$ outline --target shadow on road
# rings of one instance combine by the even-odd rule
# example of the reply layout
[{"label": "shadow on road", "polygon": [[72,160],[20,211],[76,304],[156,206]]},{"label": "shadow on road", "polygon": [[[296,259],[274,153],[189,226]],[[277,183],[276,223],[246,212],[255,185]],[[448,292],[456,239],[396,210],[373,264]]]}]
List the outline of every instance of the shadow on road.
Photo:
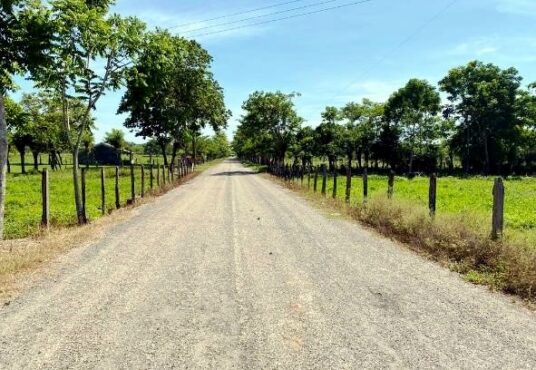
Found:
[{"label": "shadow on road", "polygon": [[221,172],[210,175],[212,176],[238,176],[255,175],[255,172],[247,171],[224,171],[226,172]]}]

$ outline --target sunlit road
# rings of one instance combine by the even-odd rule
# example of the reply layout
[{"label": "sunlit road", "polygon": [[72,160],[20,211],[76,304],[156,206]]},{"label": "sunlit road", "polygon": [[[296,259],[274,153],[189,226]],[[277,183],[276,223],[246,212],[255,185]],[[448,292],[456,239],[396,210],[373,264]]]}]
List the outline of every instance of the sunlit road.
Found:
[{"label": "sunlit road", "polygon": [[536,316],[505,297],[466,283],[458,276],[355,224],[323,213],[302,199],[259,175],[253,174],[237,162],[228,160],[152,203],[139,207],[132,218],[109,229],[105,237],[92,245],[75,249],[55,264],[56,273],[44,278],[8,306],[0,308],[0,368],[79,368],[138,369],[142,368],[279,369],[437,368],[536,368]]}]

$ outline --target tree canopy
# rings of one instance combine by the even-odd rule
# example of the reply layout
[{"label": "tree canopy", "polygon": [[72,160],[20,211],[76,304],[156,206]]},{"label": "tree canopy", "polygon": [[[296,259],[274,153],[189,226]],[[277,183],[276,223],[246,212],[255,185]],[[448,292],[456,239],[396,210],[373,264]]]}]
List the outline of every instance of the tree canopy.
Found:
[{"label": "tree canopy", "polygon": [[146,35],[138,61],[129,71],[127,90],[122,99],[118,112],[130,114],[124,122],[126,127],[134,130],[137,136],[156,139],[162,149],[166,163],[165,147],[169,142],[173,142],[172,162],[178,148],[184,147],[186,138],[193,140],[195,153],[195,138],[199,136],[200,130],[209,125],[216,131],[226,126],[230,113],[226,110],[222,90],[210,71],[212,58],[197,42],[172,35],[168,31],[157,30]]},{"label": "tree canopy", "polygon": [[[243,103],[242,108],[245,113],[241,118],[239,131],[245,136],[256,142],[254,145],[260,144],[265,146],[266,154],[272,156],[279,161],[283,161],[290,146],[303,121],[298,115],[294,106],[293,99],[297,94],[285,94],[281,92],[266,92],[258,91],[251,94],[247,100]],[[241,153],[243,149],[235,146],[235,150]]]},{"label": "tree canopy", "polygon": [[[292,94],[254,92],[243,104],[245,114],[240,121],[233,142],[234,151],[240,156],[259,159],[266,163],[280,163],[288,157],[296,164],[311,165],[315,157],[328,162],[332,168],[335,162],[345,159],[350,167],[356,158],[358,168],[392,169],[405,173],[442,171],[487,174],[534,173],[536,169],[536,82],[522,88],[522,79],[515,68],[502,69],[496,65],[473,61],[466,65],[454,68],[439,83],[439,90],[426,80],[412,79],[392,94],[386,102],[374,102],[366,98],[359,102],[350,102],[340,108],[329,106],[320,115],[321,120],[314,128],[301,126],[302,122],[292,103]],[[439,91],[446,93],[446,101],[442,103]]]}]

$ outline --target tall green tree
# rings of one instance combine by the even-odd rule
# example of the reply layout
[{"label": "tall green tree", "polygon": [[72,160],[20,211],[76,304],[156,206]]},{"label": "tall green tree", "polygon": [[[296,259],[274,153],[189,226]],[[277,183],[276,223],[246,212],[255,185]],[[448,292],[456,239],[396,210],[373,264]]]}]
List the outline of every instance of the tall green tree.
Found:
[{"label": "tall green tree", "polygon": [[197,156],[197,151],[196,138],[200,135],[200,131],[209,125],[216,133],[222,129],[227,127],[227,121],[231,115],[230,111],[225,108],[223,90],[218,83],[213,77],[211,73],[206,73],[204,78],[200,79],[191,87],[194,98],[188,106],[187,123],[187,127],[192,140],[192,152],[195,164]]},{"label": "tall green tree", "polygon": [[514,155],[515,148],[519,140],[519,131],[520,120],[516,119],[516,100],[518,96],[521,80],[516,69],[510,68],[504,70],[492,64],[485,64],[479,61],[473,61],[464,66],[458,67],[450,70],[447,76],[439,82],[440,89],[446,93],[448,101],[444,114],[456,120],[457,124],[457,136],[454,142],[458,144],[458,151],[461,157],[465,170],[481,171],[487,174],[499,171],[501,166]]},{"label": "tall green tree", "polygon": [[105,133],[104,142],[108,144],[113,146],[118,152],[125,148],[127,143],[126,144],[125,134],[122,130],[114,128],[109,131]]},{"label": "tall green tree", "polygon": [[[112,0],[89,1],[81,0],[50,0],[49,5],[54,31],[52,48],[48,54],[51,62],[35,77],[39,87],[52,91],[61,97],[62,109],[63,127],[69,148],[73,156],[73,176],[74,200],[79,224],[87,222],[81,199],[78,162],[80,148],[85,134],[92,124],[91,115],[101,97],[109,90],[116,90],[123,84],[127,68],[137,57],[141,39],[144,32],[144,24],[135,18],[123,18],[109,12]],[[70,117],[69,105],[72,98],[82,101],[85,106],[85,111],[80,117]]]},{"label": "tall green tree", "polygon": [[231,147],[227,137],[224,132],[218,132],[208,139],[208,144],[206,150],[206,154],[209,159],[223,158],[231,156]]},{"label": "tall green tree", "polygon": [[307,166],[312,166],[312,161],[315,154],[316,145],[315,140],[315,133],[314,129],[309,126],[303,126],[297,131],[295,140],[291,146],[290,150],[295,159],[295,162],[301,162],[301,166],[304,168]]},{"label": "tall green tree", "polygon": [[436,114],[440,111],[440,107],[441,102],[439,94],[435,88],[425,80],[411,79],[405,86],[391,95],[385,106],[385,119],[399,127],[402,139],[406,142],[409,151],[408,170],[410,174],[413,172],[413,164],[416,151],[422,152],[423,148],[432,141],[435,137],[438,120]]},{"label": "tall green tree", "polygon": [[12,77],[16,74],[33,71],[46,63],[46,52],[49,46],[51,34],[47,8],[37,0],[6,0],[0,2],[0,238],[3,238],[4,224],[4,211],[6,180],[6,167],[8,158],[8,134],[4,101],[7,93],[14,88]]},{"label": "tall green tree", "polygon": [[377,103],[365,98],[361,103],[356,103],[352,102],[343,107],[341,111],[342,117],[347,120],[347,138],[346,151],[351,166],[351,157],[353,150],[355,150],[359,165],[361,168],[361,157],[364,156],[365,163],[365,167],[369,168],[369,162],[371,153],[373,146],[379,138],[382,126],[384,107],[383,103]]},{"label": "tall green tree", "polygon": [[109,131],[105,133],[104,142],[114,147],[115,148],[117,157],[119,162],[121,162],[121,155],[127,144],[125,137],[125,133],[119,129],[114,128]]},{"label": "tall green tree", "polygon": [[316,127],[315,131],[316,143],[317,147],[316,151],[318,155],[327,157],[330,171],[334,170],[336,159],[341,154],[341,141],[343,138],[343,128],[338,123],[340,117],[339,110],[335,107],[330,106],[325,108],[324,112],[321,114],[322,118],[322,122]]},{"label": "tall green tree", "polygon": [[131,69],[126,91],[118,111],[129,114],[124,126],[135,130],[137,136],[154,138],[160,144],[165,163],[168,163],[165,148],[172,141],[172,162],[174,161],[177,151],[186,146],[186,140],[191,140],[195,158],[196,140],[200,135],[200,131],[209,124],[216,130],[226,126],[228,115],[224,102],[222,89],[214,79],[210,70],[212,58],[197,42],[172,35],[166,31],[158,30],[147,35],[138,61]]},{"label": "tall green tree", "polygon": [[520,172],[524,168],[527,172],[532,169],[533,172],[536,168],[536,83],[531,83],[527,89],[521,89],[516,100],[516,119],[519,122],[520,138],[517,148],[516,158],[515,159],[516,163],[512,163],[509,169],[511,171],[517,168]]},{"label": "tall green tree", "polygon": [[[37,169],[38,161],[38,155],[45,152],[49,154],[49,162],[52,168],[56,169],[61,162],[59,159],[59,153],[67,149],[65,135],[62,129],[62,103],[58,96],[41,92],[39,93],[24,94],[21,100],[21,104],[31,123],[31,131],[28,132],[32,138],[30,148],[34,157],[34,168]],[[77,99],[71,99],[70,105],[70,116],[78,116],[82,114],[83,110],[82,104]]]},{"label": "tall green tree", "polygon": [[29,115],[25,112],[21,104],[14,101],[10,98],[6,96],[5,103],[7,128],[9,131],[10,142],[16,149],[19,153],[20,157],[21,172],[25,175],[26,171],[25,157],[26,150],[32,143],[32,134],[34,131]]},{"label": "tall green tree", "polygon": [[140,136],[144,138],[153,138],[161,149],[165,165],[169,164],[166,149],[173,136],[178,136],[184,129],[184,124],[174,94],[174,85],[181,76],[175,73],[177,64],[186,52],[186,40],[173,36],[166,31],[158,30],[147,34],[142,45],[140,55],[136,63],[130,68],[126,90],[117,113],[129,113],[124,123],[125,127],[132,129],[136,132],[136,136]]},{"label": "tall green tree", "polygon": [[[285,94],[281,92],[268,92],[256,91],[250,95],[248,99],[243,103],[242,108],[245,112],[240,121],[239,130],[244,137],[253,139],[252,142],[261,142],[267,146],[263,150],[262,155],[269,156],[277,163],[282,164],[299,128],[304,120],[297,113],[294,106],[293,99],[297,94]],[[256,137],[263,141],[255,140]]]}]

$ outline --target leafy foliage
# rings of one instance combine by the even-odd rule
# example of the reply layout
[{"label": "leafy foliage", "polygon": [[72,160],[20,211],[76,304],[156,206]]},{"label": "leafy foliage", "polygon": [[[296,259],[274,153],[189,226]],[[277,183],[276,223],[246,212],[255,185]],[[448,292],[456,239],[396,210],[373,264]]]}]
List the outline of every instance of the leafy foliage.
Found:
[{"label": "leafy foliage", "polygon": [[504,174],[536,172],[536,82],[525,89],[521,87],[521,78],[513,67],[504,70],[494,65],[475,61],[453,69],[439,83],[440,90],[447,94],[447,102],[443,106],[438,90],[426,80],[412,79],[404,86],[393,93],[385,103],[374,102],[368,99],[349,103],[341,108],[327,107],[321,115],[322,120],[316,127],[312,136],[310,130],[301,128],[290,94],[254,92],[242,106],[246,113],[242,118],[233,142],[234,151],[243,158],[259,160],[265,164],[285,161],[288,152],[296,164],[312,164],[314,159],[327,160],[332,168],[343,156],[350,166],[355,158],[358,168],[390,169],[412,175],[416,172],[457,171],[456,167],[460,163],[464,174]]},{"label": "leafy foliage", "polygon": [[285,94],[281,92],[266,92],[258,91],[251,94],[247,100],[243,103],[242,108],[245,113],[240,120],[240,126],[237,133],[238,137],[243,136],[250,139],[243,148],[240,141],[235,141],[234,150],[240,155],[247,152],[254,155],[259,154],[255,147],[260,146],[264,151],[263,155],[267,154],[279,161],[283,161],[303,121],[297,114],[293,103],[293,99],[297,94]]},{"label": "leafy foliage", "polygon": [[225,127],[230,113],[226,110],[222,90],[210,71],[211,57],[197,42],[174,36],[165,31],[158,30],[148,34],[144,41],[140,57],[137,62],[129,71],[129,78],[126,91],[119,108],[119,113],[130,113],[124,125],[136,131],[136,135],[156,139],[163,151],[169,142],[173,142],[173,158],[180,147],[184,148],[186,139],[191,139],[195,150],[195,139],[199,136],[200,130],[209,125],[216,131]]}]

